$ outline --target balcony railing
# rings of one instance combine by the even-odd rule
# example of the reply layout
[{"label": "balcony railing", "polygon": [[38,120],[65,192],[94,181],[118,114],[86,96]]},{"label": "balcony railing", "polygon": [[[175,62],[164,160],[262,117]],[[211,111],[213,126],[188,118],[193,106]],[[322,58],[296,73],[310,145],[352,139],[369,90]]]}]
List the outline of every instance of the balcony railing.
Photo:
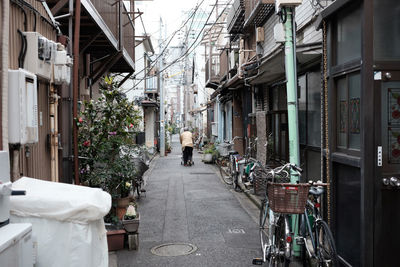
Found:
[{"label": "balcony railing", "polygon": [[158,93],[158,86],[157,84],[158,80],[157,76],[150,76],[152,77],[147,77],[145,80],[145,86],[144,93],[148,94],[151,93]]},{"label": "balcony railing", "polygon": [[123,14],[121,14],[122,18],[123,35],[123,39],[122,42],[123,46],[127,51],[130,57],[134,60],[135,47],[134,24],[132,18],[133,14],[132,16],[130,16],[126,13],[129,12],[126,8],[124,4],[123,7]]},{"label": "balcony railing", "polygon": [[241,33],[244,23],[244,19],[245,9],[244,0],[235,0],[228,14],[227,19],[227,29],[230,34],[234,34]]},{"label": "balcony railing", "polygon": [[220,54],[220,60],[219,58],[220,64],[220,70],[219,75],[220,79],[224,79],[224,77],[227,77],[229,69],[229,64],[228,49],[226,48],[227,49],[223,49]]},{"label": "balcony railing", "polygon": [[124,4],[119,5],[119,1],[111,0],[89,0],[93,5],[117,41],[122,40],[121,49],[125,48],[132,60],[134,59],[134,25],[132,19],[132,17],[128,14],[129,10],[127,10]]},{"label": "balcony railing", "polygon": [[214,55],[206,61],[205,76],[206,87],[210,87],[216,89],[218,86],[219,81],[220,77],[219,78],[220,68],[219,55]]},{"label": "balcony railing", "polygon": [[248,28],[247,27],[256,25],[258,27],[262,26],[273,12],[275,8],[275,0],[245,0],[245,5],[244,28]]}]

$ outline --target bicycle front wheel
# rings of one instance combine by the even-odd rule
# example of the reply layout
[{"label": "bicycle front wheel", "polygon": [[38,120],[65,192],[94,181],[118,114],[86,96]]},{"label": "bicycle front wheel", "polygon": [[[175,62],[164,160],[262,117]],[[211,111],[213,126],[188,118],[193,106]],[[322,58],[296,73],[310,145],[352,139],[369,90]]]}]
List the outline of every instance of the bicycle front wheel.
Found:
[{"label": "bicycle front wheel", "polygon": [[315,229],[315,235],[317,246],[316,250],[316,254],[319,260],[319,266],[323,267],[330,266],[337,266],[337,254],[333,236],[328,225],[325,221],[320,220],[316,222]]}]

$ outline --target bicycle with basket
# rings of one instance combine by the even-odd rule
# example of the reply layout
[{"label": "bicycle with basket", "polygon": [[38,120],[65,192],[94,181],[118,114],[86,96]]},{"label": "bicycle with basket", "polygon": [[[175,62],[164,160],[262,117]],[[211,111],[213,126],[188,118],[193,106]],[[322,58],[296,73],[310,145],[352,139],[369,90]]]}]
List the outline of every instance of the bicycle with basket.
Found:
[{"label": "bicycle with basket", "polygon": [[[337,260],[336,250],[332,234],[326,222],[322,220],[319,210],[320,198],[323,192],[323,186],[327,185],[319,182],[299,183],[295,184],[289,183],[291,174],[301,176],[302,169],[291,163],[272,169],[266,168],[261,164],[257,164],[260,168],[258,175],[263,175],[267,180],[267,184],[259,218],[259,228],[262,257],[253,259],[253,264],[260,265],[268,261],[270,266],[289,266],[292,256],[293,241],[302,246],[303,254],[303,261],[306,265],[318,263],[318,266],[336,266]],[[293,225],[298,225],[300,230],[299,234],[295,239],[293,231]],[[299,220],[293,223],[292,214],[299,214]]]}]

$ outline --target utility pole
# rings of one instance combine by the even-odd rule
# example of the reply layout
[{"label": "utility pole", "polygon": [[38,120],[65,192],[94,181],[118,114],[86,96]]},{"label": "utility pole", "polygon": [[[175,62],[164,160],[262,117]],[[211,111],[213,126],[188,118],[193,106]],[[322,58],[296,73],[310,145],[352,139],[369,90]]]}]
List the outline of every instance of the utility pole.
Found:
[{"label": "utility pole", "polygon": [[[160,57],[160,67],[159,71],[160,79],[160,156],[163,157],[165,156],[165,137],[164,112],[164,86],[163,79],[164,79],[163,75],[163,71],[162,71],[164,63],[164,56],[161,54]],[[160,30],[159,49],[160,53],[163,53],[162,52],[162,36],[163,24],[161,16],[160,19]]]},{"label": "utility pole", "polygon": [[[297,86],[296,54],[296,31],[294,25],[295,18],[294,17],[294,7],[285,7],[287,6],[281,8],[286,10],[286,22],[284,23],[285,35],[285,67],[287,83],[287,101],[289,133],[289,162],[300,166],[299,139],[298,109]],[[294,236],[298,237],[298,215],[292,215],[292,228],[294,232]],[[300,246],[293,242],[293,251],[295,256],[300,256]],[[291,176],[291,183],[295,183],[299,182],[299,178],[297,174],[292,171]]]}]

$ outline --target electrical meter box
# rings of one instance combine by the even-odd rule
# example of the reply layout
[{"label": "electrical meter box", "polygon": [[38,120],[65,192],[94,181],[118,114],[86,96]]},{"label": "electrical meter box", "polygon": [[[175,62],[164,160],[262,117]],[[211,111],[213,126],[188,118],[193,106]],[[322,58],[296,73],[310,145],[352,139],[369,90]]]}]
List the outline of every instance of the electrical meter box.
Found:
[{"label": "electrical meter box", "polygon": [[45,79],[50,80],[52,72],[52,61],[54,60],[56,45],[55,43],[47,39],[41,35],[37,32],[23,32],[26,37],[27,44],[25,61],[24,62],[24,68],[28,71]]},{"label": "electrical meter box", "polygon": [[54,83],[57,84],[62,84],[64,83],[69,84],[70,82],[70,74],[71,76],[70,68],[72,65],[72,61],[71,57],[68,56],[66,50],[63,49],[63,46],[59,45],[59,50],[57,50],[55,54],[54,67]]},{"label": "electrical meter box", "polygon": [[9,143],[12,144],[32,144],[38,142],[38,116],[37,93],[37,76],[23,69],[18,70],[9,70],[8,73],[9,84],[8,97],[8,109]]}]

